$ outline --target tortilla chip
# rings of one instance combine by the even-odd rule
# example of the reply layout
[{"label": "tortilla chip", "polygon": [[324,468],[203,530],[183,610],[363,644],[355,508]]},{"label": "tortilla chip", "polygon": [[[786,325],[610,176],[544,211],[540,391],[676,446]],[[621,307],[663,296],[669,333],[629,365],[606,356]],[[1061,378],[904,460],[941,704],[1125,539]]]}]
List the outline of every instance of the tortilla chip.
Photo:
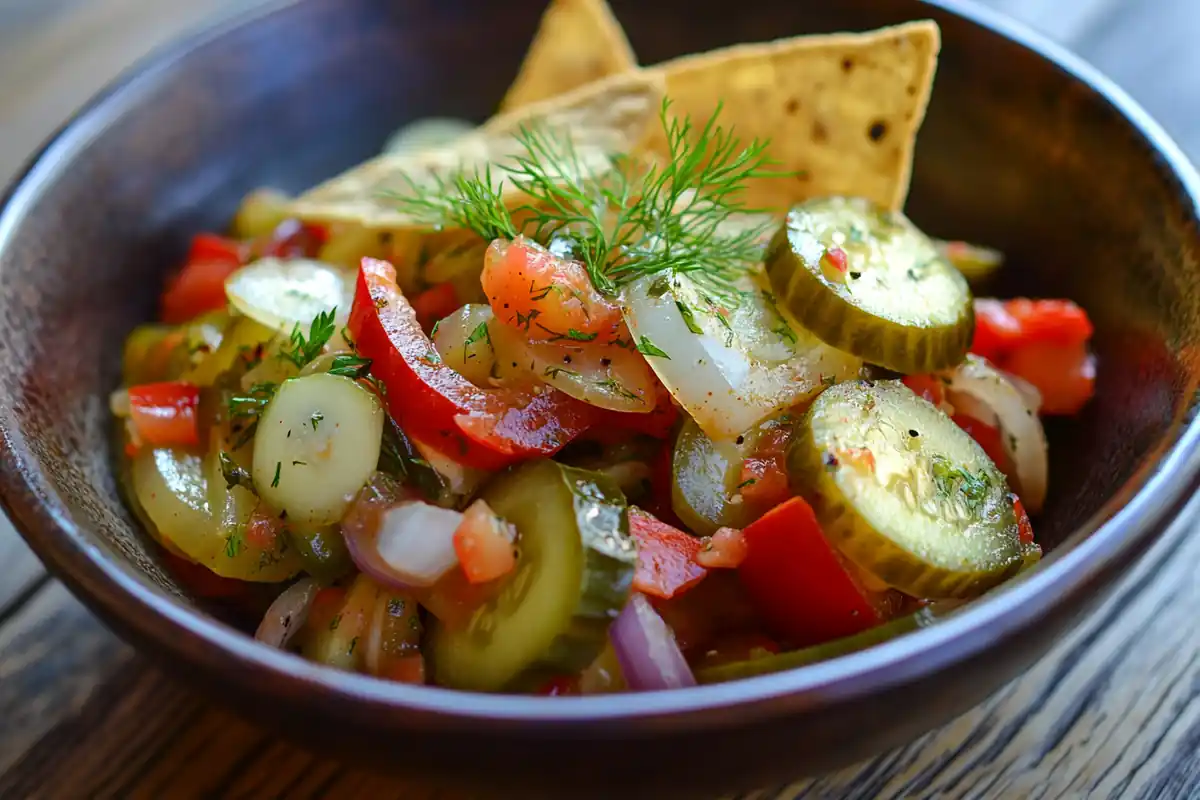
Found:
[{"label": "tortilla chip", "polygon": [[626,73],[637,68],[636,58],[624,33],[605,0],[552,0],[544,13],[535,37],[528,50],[517,77],[502,102],[501,110],[513,109],[558,95],[608,76]]},{"label": "tortilla chip", "polygon": [[[560,96],[501,115],[444,148],[414,153],[385,154],[354,168],[303,194],[289,205],[289,214],[311,223],[349,222],[375,229],[399,230],[425,227],[398,210],[389,193],[411,194],[405,175],[418,185],[431,185],[462,170],[470,172],[490,164],[503,163],[523,152],[516,135],[521,125],[536,122],[573,143],[586,176],[608,169],[611,155],[628,152],[647,137],[657,120],[664,93],[660,77],[634,72],[608,78]],[[493,180],[497,182],[510,206],[522,203],[523,195],[493,171]]]},{"label": "tortilla chip", "polygon": [[[698,125],[708,119],[722,100],[721,124],[733,127],[744,144],[755,138],[770,139],[769,154],[780,163],[780,169],[799,173],[796,177],[757,180],[747,187],[745,199],[750,205],[781,209],[808,198],[827,195],[859,195],[891,209],[901,209],[907,194],[916,134],[929,101],[940,43],[939,28],[931,21],[921,21],[861,34],[798,37],[761,44],[740,45],[668,61],[647,70],[664,77],[673,115],[689,115]],[[646,144],[651,152],[664,153],[667,145],[659,129]]]}]

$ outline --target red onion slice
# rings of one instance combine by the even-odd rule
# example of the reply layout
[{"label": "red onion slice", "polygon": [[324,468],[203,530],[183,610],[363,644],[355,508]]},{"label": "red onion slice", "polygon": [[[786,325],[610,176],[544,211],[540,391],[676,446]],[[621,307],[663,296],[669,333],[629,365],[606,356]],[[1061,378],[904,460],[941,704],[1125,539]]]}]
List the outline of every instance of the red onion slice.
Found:
[{"label": "red onion slice", "polygon": [[1048,467],[1047,442],[1033,399],[1006,374],[978,356],[972,355],[954,370],[945,374],[949,401],[957,408],[968,409],[980,404],[987,409],[975,412],[971,415],[988,414],[997,421],[990,423],[986,416],[976,418],[999,427],[1004,448],[1013,466],[1013,475],[1009,476],[1026,510],[1031,514],[1039,513],[1044,503],[1047,491]]},{"label": "red onion slice", "polygon": [[255,639],[273,647],[284,649],[293,637],[304,625],[320,587],[314,579],[306,577],[293,584],[282,592],[269,607],[255,633]]},{"label": "red onion slice", "polygon": [[404,502],[347,520],[343,530],[352,560],[360,570],[382,585],[402,591],[431,586],[459,563],[453,544],[453,536],[463,517],[462,513],[419,502]]},{"label": "red onion slice", "polygon": [[627,684],[634,691],[669,689],[694,686],[696,682],[693,674],[674,638],[674,634],[642,594],[634,593],[610,629],[610,637]]}]

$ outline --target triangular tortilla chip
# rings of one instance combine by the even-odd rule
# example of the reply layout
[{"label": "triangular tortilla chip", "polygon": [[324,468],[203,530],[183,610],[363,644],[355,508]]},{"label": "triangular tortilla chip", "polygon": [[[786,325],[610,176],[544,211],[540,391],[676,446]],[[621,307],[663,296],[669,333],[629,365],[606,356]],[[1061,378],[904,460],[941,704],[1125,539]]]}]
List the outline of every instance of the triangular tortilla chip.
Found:
[{"label": "triangular tortilla chip", "polygon": [[637,62],[626,36],[605,0],[552,0],[544,14],[517,77],[500,105],[501,110],[514,109],[561,94],[605,77],[628,72],[636,68]]},{"label": "triangular tortilla chip", "polygon": [[[399,210],[389,193],[411,193],[404,175],[419,185],[431,184],[460,170],[473,171],[487,165],[506,162],[523,152],[515,135],[522,125],[536,121],[557,136],[570,138],[586,174],[597,174],[610,166],[610,156],[629,152],[649,135],[657,120],[664,93],[660,77],[633,71],[590,84],[572,92],[495,117],[475,131],[455,141],[450,147],[414,153],[385,154],[358,166],[305,193],[290,204],[288,214],[310,222],[353,222],[368,228],[396,230],[423,226]],[[502,173],[492,172],[510,205],[519,205],[523,196],[510,183],[500,181]]]},{"label": "triangular tortilla chip", "polygon": [[[796,37],[768,43],[743,45],[682,57],[647,69],[664,77],[673,115],[688,115],[698,125],[707,120],[722,102],[721,124],[733,127],[741,140],[770,139],[769,153],[785,170],[799,173],[797,177],[761,180],[748,187],[745,198],[750,205],[781,209],[807,198],[826,195],[857,195],[894,210],[902,207],[907,193],[916,133],[922,121],[930,95],[940,41],[938,25],[928,20],[859,34]],[[666,142],[658,127],[647,145],[651,152],[663,154]]]}]

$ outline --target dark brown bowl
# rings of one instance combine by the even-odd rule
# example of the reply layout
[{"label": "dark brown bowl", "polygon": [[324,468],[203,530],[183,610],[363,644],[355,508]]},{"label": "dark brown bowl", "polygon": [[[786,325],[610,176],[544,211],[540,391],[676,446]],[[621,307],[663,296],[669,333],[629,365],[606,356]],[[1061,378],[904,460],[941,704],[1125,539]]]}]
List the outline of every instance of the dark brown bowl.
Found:
[{"label": "dark brown bowl", "polygon": [[141,66],[76,117],[37,158],[7,198],[0,225],[0,495],[15,523],[50,568],[116,630],[223,702],[312,744],[431,780],[541,793],[585,786],[601,795],[749,787],[835,767],[911,739],[979,701],[1036,659],[1121,576],[1162,532],[1197,484],[1200,428],[1191,421],[1200,339],[1196,175],[1178,150],[1135,104],[1088,66],[1001,18],[953,0],[930,6],[910,0],[779,0],[701,14],[690,0],[614,3],[637,51],[648,62],[719,45],[805,32],[863,29],[928,15],[941,23],[945,44],[932,107],[920,141],[910,212],[930,232],[998,245],[1012,257],[1007,291],[1074,297],[1097,322],[1098,396],[1079,419],[1051,427],[1052,501],[1037,530],[1051,552],[1039,568],[939,626],[830,662],[743,682],[663,693],[582,698],[490,696],[392,684],[327,669],[265,647],[201,609],[168,575],[158,552],[120,503],[111,472],[106,397],[117,382],[120,341],[135,323],[150,318],[165,269],[180,257],[191,232],[224,223],[245,191],[265,183],[297,191],[377,151],[391,129],[428,114],[483,118],[501,96],[532,33],[543,2],[302,0],[191,40]]}]

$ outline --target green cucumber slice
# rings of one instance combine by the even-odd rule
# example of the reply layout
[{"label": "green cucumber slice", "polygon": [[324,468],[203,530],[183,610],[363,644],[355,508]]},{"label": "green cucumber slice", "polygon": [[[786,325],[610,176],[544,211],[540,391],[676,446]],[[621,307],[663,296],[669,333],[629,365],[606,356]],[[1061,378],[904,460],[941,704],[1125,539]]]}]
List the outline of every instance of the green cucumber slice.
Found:
[{"label": "green cucumber slice", "polygon": [[971,598],[1012,576],[1022,565],[1022,551],[1011,496],[1003,476],[978,444],[945,414],[897,381],[854,381],[836,385],[820,395],[798,425],[788,452],[788,469],[793,488],[810,499],[828,537],[852,561],[888,585],[918,598]]},{"label": "green cucumber slice", "polygon": [[509,686],[529,671],[549,670],[559,674],[579,672],[595,660],[607,642],[607,628],[628,599],[636,563],[636,547],[629,534],[627,510],[623,495],[606,477],[545,460],[524,463],[496,477],[479,495],[494,511],[517,528],[518,565],[495,597],[480,607],[466,624],[457,628],[438,622],[432,632],[430,650],[436,683],[453,688],[493,692]]},{"label": "green cucumber slice", "polygon": [[813,200],[794,207],[770,244],[766,261],[768,277],[781,302],[801,324],[826,343],[871,362],[903,373],[931,372],[955,365],[966,355],[974,328],[972,297],[965,279],[939,252],[934,243],[900,213],[884,211],[861,199],[835,197]]}]

